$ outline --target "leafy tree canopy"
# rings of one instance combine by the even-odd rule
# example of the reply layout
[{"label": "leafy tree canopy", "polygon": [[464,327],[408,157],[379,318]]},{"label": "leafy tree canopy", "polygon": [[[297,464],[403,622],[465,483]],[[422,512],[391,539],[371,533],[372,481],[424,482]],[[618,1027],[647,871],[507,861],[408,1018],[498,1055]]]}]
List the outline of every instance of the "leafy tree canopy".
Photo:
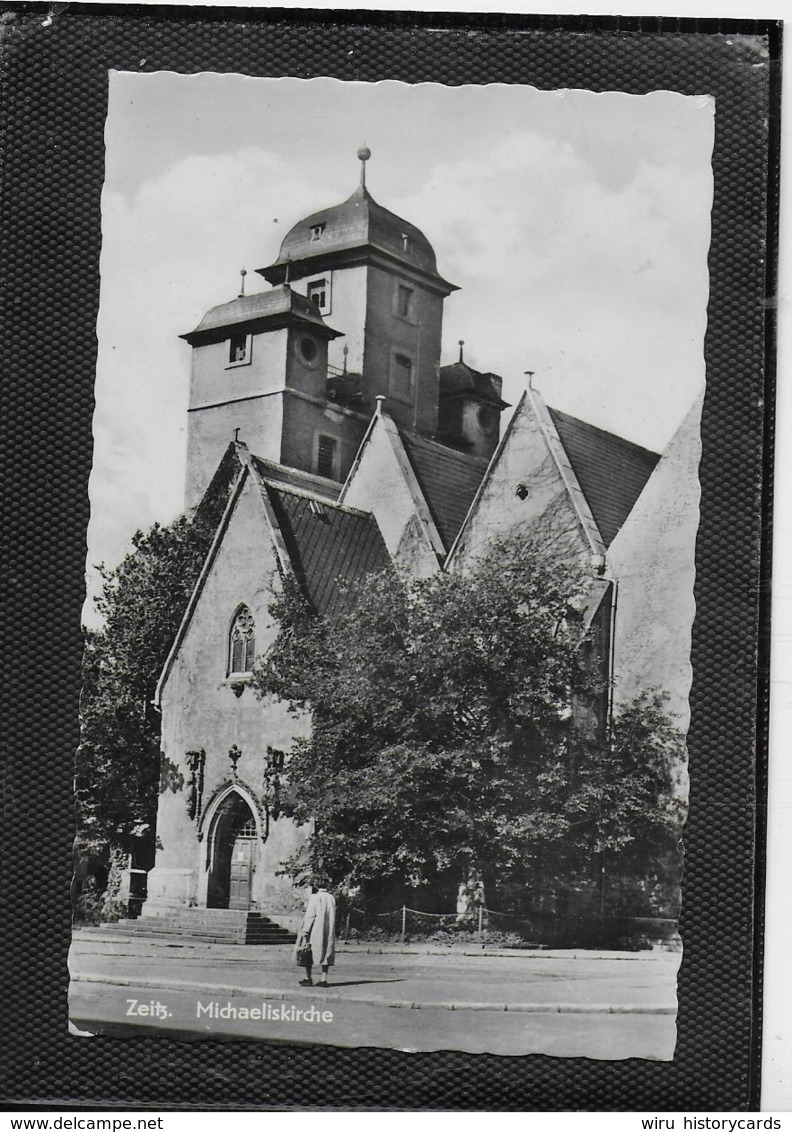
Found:
[{"label": "leafy tree canopy", "polygon": [[582,662],[580,613],[590,583],[584,575],[520,541],[500,544],[464,574],[441,573],[416,581],[392,571],[371,577],[350,611],[330,621],[315,616],[296,584],[288,584],[271,607],[282,628],[277,642],[256,673],[258,690],[312,711],[311,736],[296,742],[290,754],[286,810],[299,822],[316,822],[308,843],[286,866],[301,881],[321,871],[342,887],[380,892],[399,885],[413,890],[457,883],[476,872],[497,876],[504,886],[551,867],[568,876],[598,852],[622,853],[642,839],[673,835],[679,823],[672,778],[680,743],[659,702],[644,701],[627,709],[607,737],[581,727],[574,705],[591,703],[604,691],[590,665]]}]

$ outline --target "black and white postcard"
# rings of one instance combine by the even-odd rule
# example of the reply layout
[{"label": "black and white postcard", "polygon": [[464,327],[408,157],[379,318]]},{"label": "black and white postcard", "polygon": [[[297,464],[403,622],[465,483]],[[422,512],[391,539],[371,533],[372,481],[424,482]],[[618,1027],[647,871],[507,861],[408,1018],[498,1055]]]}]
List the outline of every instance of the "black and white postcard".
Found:
[{"label": "black and white postcard", "polygon": [[107,122],[84,681],[76,777],[77,833],[69,1016],[74,1033],[230,1038],[408,1050],[671,1060],[675,1050],[691,664],[715,109],[713,97],[659,90],[643,95],[511,85],[463,86],[165,73],[111,73]]},{"label": "black and white postcard", "polygon": [[[4,989],[2,1096],[15,1104],[224,1110],[645,1111],[743,1111],[760,1106],[763,928],[781,29],[773,20],[545,16],[10,3],[3,22],[3,367],[4,597],[10,606],[4,674],[3,903],[13,975]],[[785,1057],[780,995],[766,1022],[765,1079]]]}]

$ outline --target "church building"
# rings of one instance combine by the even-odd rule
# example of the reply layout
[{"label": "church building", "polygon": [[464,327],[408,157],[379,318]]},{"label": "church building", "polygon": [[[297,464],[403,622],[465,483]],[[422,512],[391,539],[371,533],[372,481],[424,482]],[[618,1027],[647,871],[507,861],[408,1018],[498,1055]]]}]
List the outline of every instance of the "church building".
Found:
[{"label": "church building", "polygon": [[278,870],[306,836],[279,808],[285,773],[284,754],[311,723],[281,702],[259,698],[248,688],[256,659],[265,653],[278,632],[268,607],[283,578],[295,578],[319,614],[340,608],[371,573],[394,561],[420,578],[439,570],[462,570],[498,536],[546,531],[593,575],[592,600],[584,616],[603,642],[615,704],[644,688],[662,688],[682,726],[687,720],[694,547],[697,521],[698,416],[695,406],[664,453],[657,454],[546,405],[529,385],[503,429],[502,378],[467,365],[462,342],[456,363],[440,366],[444,300],[457,288],[440,274],[432,246],[422,232],[375,201],[365,185],[369,149],[359,149],[360,182],[348,200],[300,220],[285,237],[275,262],[257,269],[270,289],[240,296],[210,310],[184,338],[192,350],[185,505],[194,509],[207,491],[226,490],[228,503],[159,682],[156,700],[162,714],[163,783],[157,819],[157,852],[141,914],[151,927],[191,916],[229,926],[227,938],[249,940],[257,916],[293,927],[306,899]]}]

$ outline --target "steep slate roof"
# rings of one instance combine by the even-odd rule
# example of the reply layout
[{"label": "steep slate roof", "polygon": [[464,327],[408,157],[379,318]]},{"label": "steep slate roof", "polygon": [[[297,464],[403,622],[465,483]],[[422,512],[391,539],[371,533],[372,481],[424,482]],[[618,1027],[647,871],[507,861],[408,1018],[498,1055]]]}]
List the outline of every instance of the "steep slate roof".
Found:
[{"label": "steep slate roof", "polygon": [[415,435],[401,433],[401,438],[426,501],[446,549],[450,549],[463,522],[486,471],[487,464],[485,460],[464,455],[453,450]]},{"label": "steep slate roof", "polygon": [[[313,607],[322,615],[345,611],[353,602],[355,586],[364,582],[368,574],[383,570],[390,566],[390,557],[373,515],[311,498],[305,494],[270,482],[264,485],[294,568]],[[338,581],[349,585],[349,593]]]},{"label": "steep slate roof", "polygon": [[630,513],[659,459],[659,455],[562,412],[548,407],[551,418],[606,546],[611,543]]}]

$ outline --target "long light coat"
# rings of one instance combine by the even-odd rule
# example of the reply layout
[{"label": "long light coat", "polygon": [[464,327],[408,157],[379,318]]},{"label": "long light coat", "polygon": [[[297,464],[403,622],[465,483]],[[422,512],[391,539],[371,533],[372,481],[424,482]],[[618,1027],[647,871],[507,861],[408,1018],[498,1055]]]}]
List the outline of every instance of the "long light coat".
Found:
[{"label": "long light coat", "polygon": [[298,945],[302,937],[306,937],[311,944],[313,965],[334,965],[335,955],[335,930],[336,910],[335,899],[327,890],[321,889],[310,896],[298,940]]}]

